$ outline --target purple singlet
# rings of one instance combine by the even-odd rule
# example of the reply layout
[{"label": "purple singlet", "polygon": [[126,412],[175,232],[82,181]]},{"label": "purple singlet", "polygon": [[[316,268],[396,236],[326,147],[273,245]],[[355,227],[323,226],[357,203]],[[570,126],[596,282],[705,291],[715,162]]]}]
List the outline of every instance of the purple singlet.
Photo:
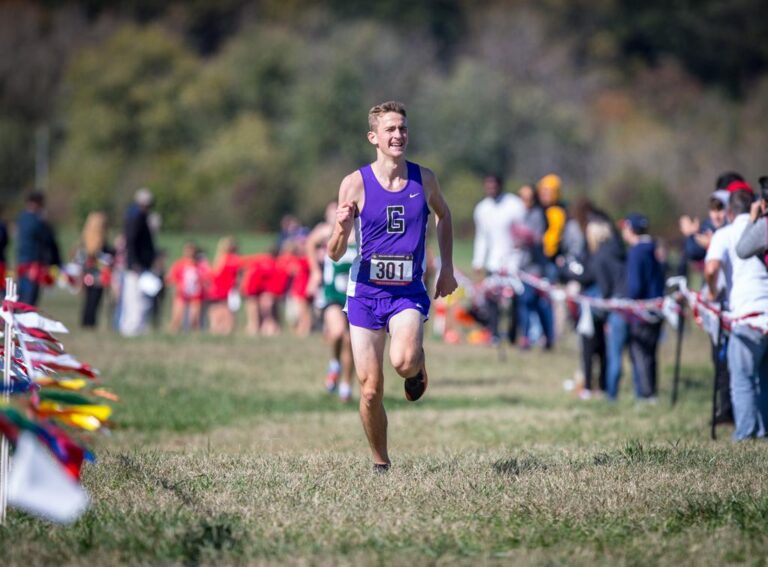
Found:
[{"label": "purple singlet", "polygon": [[378,299],[418,295],[426,293],[423,278],[426,260],[425,250],[428,210],[419,164],[406,161],[408,180],[403,190],[395,192],[385,190],[377,180],[370,164],[360,169],[363,178],[365,198],[362,213],[354,220],[359,253],[355,259],[350,274],[347,295],[353,297]]}]

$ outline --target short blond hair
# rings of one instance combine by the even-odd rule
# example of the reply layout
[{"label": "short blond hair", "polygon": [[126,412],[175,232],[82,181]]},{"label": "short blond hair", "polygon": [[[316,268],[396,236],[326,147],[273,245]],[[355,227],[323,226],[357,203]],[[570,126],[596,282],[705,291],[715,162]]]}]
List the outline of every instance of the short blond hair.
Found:
[{"label": "short blond hair", "polygon": [[373,132],[378,124],[379,117],[386,113],[395,112],[401,115],[405,118],[407,117],[406,110],[404,104],[396,101],[387,101],[373,106],[369,111],[368,116],[369,130]]}]

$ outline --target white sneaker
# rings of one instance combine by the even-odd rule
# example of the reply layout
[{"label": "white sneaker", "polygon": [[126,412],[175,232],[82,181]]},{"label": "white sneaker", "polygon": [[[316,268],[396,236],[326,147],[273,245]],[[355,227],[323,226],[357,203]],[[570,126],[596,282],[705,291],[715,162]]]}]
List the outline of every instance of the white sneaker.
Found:
[{"label": "white sneaker", "polygon": [[351,399],[351,385],[345,382],[341,382],[339,385],[339,397],[342,402],[349,402]]},{"label": "white sneaker", "polygon": [[591,400],[592,398],[592,394],[591,390],[587,389],[584,389],[579,392],[579,398],[582,400]]}]

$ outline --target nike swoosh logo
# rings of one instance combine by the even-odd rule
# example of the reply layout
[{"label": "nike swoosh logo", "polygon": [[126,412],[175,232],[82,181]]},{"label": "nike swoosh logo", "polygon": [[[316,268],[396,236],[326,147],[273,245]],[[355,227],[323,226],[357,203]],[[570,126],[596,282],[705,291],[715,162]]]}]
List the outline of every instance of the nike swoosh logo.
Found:
[{"label": "nike swoosh logo", "polygon": [[409,195],[410,198],[414,198],[418,196],[418,193],[413,193]]}]

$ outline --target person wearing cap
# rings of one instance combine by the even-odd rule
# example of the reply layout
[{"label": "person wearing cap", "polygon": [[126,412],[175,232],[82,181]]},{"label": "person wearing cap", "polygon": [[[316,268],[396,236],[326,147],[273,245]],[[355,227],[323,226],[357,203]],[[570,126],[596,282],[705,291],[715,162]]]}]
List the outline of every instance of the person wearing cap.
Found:
[{"label": "person wearing cap", "polygon": [[[754,192],[738,188],[730,194],[728,212],[730,224],[715,233],[707,253],[705,271],[709,300],[714,301],[718,293],[717,284],[719,274],[726,265],[730,265],[732,274],[728,290],[729,311],[734,319],[755,312],[763,313],[768,312],[768,273],[763,262],[757,257],[740,258],[736,250],[741,237],[749,225]],[[734,440],[766,437],[768,424],[768,336],[747,326],[736,323],[732,327],[727,349],[727,355],[731,381],[731,398],[735,423]]]},{"label": "person wearing cap", "polygon": [[126,265],[121,294],[120,319],[118,323],[118,331],[125,336],[135,336],[145,332],[147,315],[150,305],[150,300],[142,291],[139,284],[139,277],[152,268],[156,253],[153,237],[148,221],[148,214],[154,202],[152,193],[147,188],[141,188],[135,193],[134,201],[129,207],[126,213],[124,226]]},{"label": "person wearing cap", "polygon": [[[632,213],[625,218],[621,224],[621,234],[628,247],[626,263],[626,299],[645,300],[657,298],[663,296],[665,281],[663,266],[657,257],[656,244],[648,233],[649,225],[647,217],[638,213]],[[657,385],[657,349],[662,323],[661,321],[651,322],[644,320],[629,320],[627,337],[632,365],[635,395],[638,400],[652,401],[656,399]],[[615,357],[612,364],[609,357],[609,396],[615,397],[618,390],[618,380],[620,376],[620,361],[617,375],[616,370]]]},{"label": "person wearing cap", "polygon": [[561,243],[567,220],[566,208],[560,203],[560,196],[562,185],[562,180],[558,175],[551,173],[541,178],[536,185],[538,199],[545,212],[547,227],[542,239],[544,254],[548,260],[544,275],[551,280],[556,280],[558,271],[555,261],[560,251]]},{"label": "person wearing cap", "polygon": [[[678,274],[687,276],[688,261],[701,262],[702,273],[706,256],[713,234],[728,224],[727,210],[730,194],[728,188],[732,188],[745,181],[739,173],[727,170],[719,175],[715,184],[715,191],[710,195],[708,218],[699,224],[697,219],[682,216],[679,227],[686,238]],[[734,423],[731,401],[730,376],[727,360],[728,335],[724,333],[719,344],[713,344],[711,356],[716,375],[715,423]],[[728,294],[731,278],[731,267],[727,257],[723,257],[718,275],[716,300],[724,309],[728,308]]]},{"label": "person wearing cap", "polygon": [[765,197],[768,190],[768,176],[764,176],[760,178],[760,184],[762,188],[762,193],[761,198],[753,202],[750,211],[750,219],[751,223],[746,228],[737,244],[736,252],[740,259],[747,259],[754,256],[761,258],[768,266],[768,202]]}]

